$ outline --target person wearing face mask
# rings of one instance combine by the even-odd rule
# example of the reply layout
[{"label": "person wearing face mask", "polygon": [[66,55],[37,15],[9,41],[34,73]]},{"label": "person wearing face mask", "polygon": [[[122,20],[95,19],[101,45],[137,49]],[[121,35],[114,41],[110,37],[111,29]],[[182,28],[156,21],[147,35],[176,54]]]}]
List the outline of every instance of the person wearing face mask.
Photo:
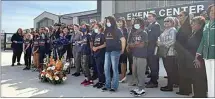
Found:
[{"label": "person wearing face mask", "polygon": [[173,91],[173,84],[174,84],[176,80],[173,79],[177,79],[176,74],[177,69],[177,65],[175,65],[176,57],[175,59],[176,52],[174,46],[176,39],[176,35],[177,31],[174,26],[174,18],[172,17],[166,17],[164,20],[164,27],[165,27],[164,31],[158,38],[157,44],[158,46],[158,50],[161,50],[159,51],[158,52],[159,56],[162,58],[165,69],[167,73],[168,79],[168,81],[167,86],[163,87],[160,88],[161,91]]},{"label": "person wearing face mask", "polygon": [[147,62],[146,57],[147,59],[147,49],[148,37],[147,33],[144,29],[144,23],[142,19],[138,18],[137,17],[134,21],[134,23],[131,32],[128,42],[128,47],[131,52],[133,56],[133,62],[132,75],[132,79],[131,83],[136,84],[138,86],[137,88],[130,91],[131,93],[132,94],[137,95],[137,96],[145,94],[145,89],[144,91],[145,85],[145,74]]},{"label": "person wearing face mask", "polygon": [[95,35],[95,38],[93,42],[93,54],[95,61],[95,63],[98,75],[98,82],[92,87],[101,88],[104,86],[105,82],[104,67],[105,50],[106,44],[105,37],[103,33],[103,28],[101,24],[95,24],[94,27],[94,32],[98,34]]},{"label": "person wearing face mask", "polygon": [[179,92],[175,93],[181,95],[189,95],[192,91],[191,84],[191,80],[188,75],[189,75],[188,72],[189,74],[189,69],[186,64],[186,59],[187,55],[186,52],[187,54],[186,44],[189,36],[192,32],[192,27],[191,29],[189,14],[187,12],[183,11],[178,15],[178,18],[180,22],[181,27],[180,27],[176,36],[176,38],[175,49],[177,53],[176,58],[177,56],[177,61],[179,77]]},{"label": "person wearing face mask", "polygon": [[207,79],[208,89],[208,93],[207,97],[211,98],[214,97],[215,97],[214,92],[214,83],[215,61],[215,5],[213,4],[211,4],[208,8],[207,13],[209,17],[210,21],[209,22],[205,24],[203,32],[203,36],[201,40],[200,44],[196,53],[195,60],[195,68],[201,68],[201,62],[197,59],[202,56],[205,62],[206,71]]},{"label": "person wearing face mask", "polygon": [[81,61],[81,39],[82,33],[78,30],[80,29],[79,26],[80,25],[74,24],[74,34],[72,36],[72,41],[71,41],[73,45],[72,54],[73,52],[74,59],[76,70],[77,71],[73,74],[72,75],[76,77],[80,76]]},{"label": "person wearing face mask", "polygon": [[32,51],[33,58],[33,62],[35,69],[32,71],[38,71],[39,69],[39,35],[38,31],[36,31],[33,37]]},{"label": "person wearing face mask", "polygon": [[23,32],[21,28],[19,28],[15,34],[14,33],[11,39],[12,44],[11,45],[12,50],[13,49],[12,64],[11,66],[14,66],[15,61],[16,63],[16,58],[18,63],[17,64],[17,65],[21,65],[20,62],[21,55],[23,50],[22,51],[23,47],[23,35],[22,37],[23,33]]},{"label": "person wearing face mask", "polygon": [[[108,91],[114,92],[118,89],[119,83],[119,74],[118,67],[120,54],[124,53],[125,45],[126,45],[126,41],[122,34],[122,33],[117,27],[116,21],[114,17],[110,16],[109,16],[105,18],[106,24],[104,33],[106,42],[105,63],[104,61],[105,80],[106,79],[105,83],[105,87],[101,90],[105,91],[110,90]],[[113,76],[112,81],[110,75],[110,70],[112,64]]]}]

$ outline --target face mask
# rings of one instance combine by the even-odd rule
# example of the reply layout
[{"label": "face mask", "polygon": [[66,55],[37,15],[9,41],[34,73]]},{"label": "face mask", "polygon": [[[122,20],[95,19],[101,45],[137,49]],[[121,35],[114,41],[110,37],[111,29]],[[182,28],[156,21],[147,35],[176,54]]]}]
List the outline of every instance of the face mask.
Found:
[{"label": "face mask", "polygon": [[88,30],[85,28],[81,28],[81,32],[86,32]]},{"label": "face mask", "polygon": [[70,32],[73,32],[73,30],[70,30]]},{"label": "face mask", "polygon": [[140,29],[140,24],[135,24],[134,27],[136,29]]},{"label": "face mask", "polygon": [[111,24],[110,23],[106,23],[107,27],[111,27]]},{"label": "face mask", "polygon": [[94,32],[97,33],[99,32],[98,29],[94,29]]}]

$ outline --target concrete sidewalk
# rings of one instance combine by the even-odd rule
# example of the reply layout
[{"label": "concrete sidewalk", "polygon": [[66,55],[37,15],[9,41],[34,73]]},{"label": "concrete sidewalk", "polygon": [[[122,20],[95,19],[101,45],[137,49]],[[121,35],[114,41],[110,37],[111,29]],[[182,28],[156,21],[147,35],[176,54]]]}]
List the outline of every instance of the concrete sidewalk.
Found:
[{"label": "concrete sidewalk", "polygon": [[[120,83],[119,90],[115,93],[106,92],[102,92],[101,89],[97,89],[90,86],[85,87],[80,85],[81,82],[84,78],[83,74],[79,77],[73,77],[70,75],[68,75],[68,79],[67,80],[64,84],[58,85],[54,85],[47,83],[43,83],[39,81],[38,76],[39,72],[23,71],[24,66],[17,66],[11,67],[11,61],[12,53],[10,52],[2,52],[1,55],[1,65],[1,97],[133,97],[133,96],[129,94],[129,90],[133,88],[133,87],[128,86],[128,83]],[[141,96],[144,97],[192,97],[190,96],[181,96],[174,93],[179,90],[174,88],[174,92],[161,92],[158,87],[153,89],[146,89],[147,92],[145,96]],[[167,79],[163,78],[163,76],[161,76],[159,80],[159,87],[167,85],[166,84]],[[165,75],[165,71],[161,65],[161,70],[160,75]],[[128,80],[130,80],[131,76],[128,76]],[[23,60],[20,62],[23,63]],[[74,70],[71,71],[74,72]],[[145,79],[148,80],[150,79]]]}]

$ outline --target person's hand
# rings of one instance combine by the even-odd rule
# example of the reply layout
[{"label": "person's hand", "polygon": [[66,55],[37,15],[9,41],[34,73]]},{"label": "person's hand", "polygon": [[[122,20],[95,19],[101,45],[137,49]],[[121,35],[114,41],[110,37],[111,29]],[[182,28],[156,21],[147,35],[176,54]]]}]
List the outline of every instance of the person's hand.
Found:
[{"label": "person's hand", "polygon": [[17,43],[17,41],[14,41],[12,42]]},{"label": "person's hand", "polygon": [[194,67],[197,68],[201,68],[201,62],[197,59],[195,59],[194,62]]},{"label": "person's hand", "polygon": [[97,47],[96,47],[94,47],[92,48],[95,53],[98,49]]}]

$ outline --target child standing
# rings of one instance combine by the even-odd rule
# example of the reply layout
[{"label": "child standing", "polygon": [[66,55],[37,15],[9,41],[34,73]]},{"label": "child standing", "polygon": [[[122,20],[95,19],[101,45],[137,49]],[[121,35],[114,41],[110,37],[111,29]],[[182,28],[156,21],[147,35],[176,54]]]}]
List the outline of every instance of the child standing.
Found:
[{"label": "child standing", "polygon": [[31,59],[32,45],[31,47],[32,41],[32,35],[30,33],[26,33],[28,34],[25,34],[25,39],[23,45],[24,55],[24,59],[26,67],[22,70],[30,70],[31,63]]},{"label": "child standing", "polygon": [[33,39],[33,43],[32,48],[33,46],[32,50],[33,58],[33,63],[35,67],[35,70],[32,71],[38,71],[39,65],[39,35],[37,31],[34,35]]},{"label": "child standing", "polygon": [[145,74],[147,62],[146,60],[147,56],[147,48],[148,36],[146,32],[144,31],[143,27],[144,25],[142,19],[138,19],[140,18],[134,20],[134,24],[133,24],[130,36],[128,40],[128,43],[129,49],[131,52],[133,56],[133,72],[132,82],[136,82],[138,87],[136,89],[129,91],[136,96],[140,96],[144,94],[145,94],[145,89],[144,91],[145,85]]},{"label": "child standing", "polygon": [[103,30],[102,26],[101,24],[98,24],[94,25],[94,32],[97,33],[94,40],[93,44],[93,48],[92,48],[95,61],[96,65],[97,73],[98,71],[98,76],[99,80],[98,81],[93,87],[101,88],[103,87],[105,82],[104,67],[105,50],[106,45],[105,38],[105,37],[103,33],[102,34]]},{"label": "child standing", "polygon": [[89,59],[91,54],[89,53],[91,52],[90,47],[90,35],[88,34],[89,30],[89,25],[88,27],[85,23],[83,26],[82,24],[81,32],[83,33],[81,39],[82,37],[81,43],[80,41],[81,45],[81,65],[84,72],[86,79],[80,84],[84,84],[84,86],[90,85],[93,84],[93,80],[92,82],[89,66],[89,61],[90,61]]}]

